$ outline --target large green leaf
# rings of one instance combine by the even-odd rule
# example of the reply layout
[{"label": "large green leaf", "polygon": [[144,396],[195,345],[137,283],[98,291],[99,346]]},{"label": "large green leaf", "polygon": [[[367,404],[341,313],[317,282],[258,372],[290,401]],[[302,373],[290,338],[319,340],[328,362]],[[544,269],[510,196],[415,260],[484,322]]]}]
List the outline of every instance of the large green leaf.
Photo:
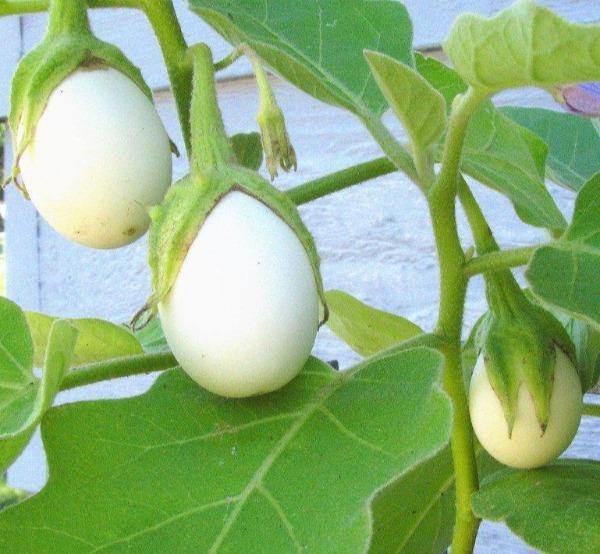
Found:
[{"label": "large green leaf", "polygon": [[348,372],[335,372],[325,364],[312,358],[297,379],[277,393],[247,400],[227,400],[202,391],[180,369],[164,373],[149,392],[136,398],[65,405],[53,410],[44,420],[42,431],[50,469],[49,483],[40,494],[0,514],[0,551],[19,553],[84,553],[98,550],[146,552],[361,552],[368,546],[373,530],[370,503],[375,492],[393,484],[404,473],[442,449],[448,442],[451,413],[448,397],[438,388],[442,357],[429,349],[415,349],[373,362],[367,362]]},{"label": "large green leaf", "polygon": [[[455,476],[451,453],[448,447],[431,459],[424,462],[406,474],[393,485],[380,492],[373,501],[375,531],[369,552],[373,554],[420,554],[424,553],[441,554],[446,552],[451,541],[455,515],[455,499],[454,492]],[[481,447],[477,447],[477,461],[480,478],[500,469],[500,465],[491,458]]]},{"label": "large green leaf", "polygon": [[[25,316],[18,306],[5,298],[0,298],[0,439],[16,439],[16,445],[20,442],[19,436],[30,432],[37,424],[44,413],[51,405],[59,389],[62,378],[69,368],[72,354],[77,336],[77,330],[64,320],[57,320],[52,324],[44,359],[41,380],[33,374],[33,345]],[[10,453],[15,447],[15,442],[4,443]]]},{"label": "large green leaf", "polygon": [[600,25],[585,25],[569,23],[548,9],[537,5],[531,0],[519,0],[493,17],[487,18],[469,13],[459,16],[454,23],[448,37],[442,45],[458,73],[472,86],[493,92],[504,89],[526,86],[548,87],[554,85],[600,80]]},{"label": "large green leaf", "polygon": [[412,28],[407,11],[400,2],[393,0],[374,1],[365,0],[278,0],[276,7],[266,0],[190,0],[190,7],[232,44],[248,43],[271,68],[302,90],[320,100],[349,110],[363,116],[370,114],[380,115],[386,110],[387,105],[372,77],[363,55],[363,50],[372,49],[389,55],[412,66]]},{"label": "large green leaf", "polygon": [[[93,319],[70,319],[66,321],[79,332],[72,358],[72,365],[80,365],[108,359],[143,353],[143,349],[139,342],[131,332],[124,327],[103,320]],[[42,365],[51,328],[57,318],[35,312],[27,312],[26,316],[33,340],[35,353],[34,360],[34,365],[38,367]]]},{"label": "large green leaf", "polygon": [[536,548],[549,554],[563,554],[570,551],[579,554],[597,554],[600,550],[600,462],[587,460],[565,460],[544,468],[533,470],[500,472],[490,477],[473,497],[473,507],[476,514],[482,518],[505,522],[514,533]]},{"label": "large green leaf", "polygon": [[546,304],[576,318],[583,320],[600,330],[600,172],[583,186],[578,194],[572,223],[560,239],[548,245],[538,248],[533,255],[526,273],[526,277],[531,286],[531,291]]},{"label": "large green leaf", "polygon": [[576,192],[595,174],[600,171],[600,134],[590,119],[576,115],[537,108],[511,107],[501,107],[501,111],[513,120],[534,132],[546,143],[549,149],[547,160],[546,173],[548,178],[565,187]]},{"label": "large green leaf", "polygon": [[[566,225],[564,218],[546,188],[544,180],[544,170],[547,148],[545,144],[537,135],[515,123],[495,108],[491,102],[487,101],[476,111],[470,122],[464,145],[461,166],[462,170],[484,184],[508,197],[512,203],[518,216],[525,222],[532,225],[551,229],[562,230]],[[417,56],[417,66],[420,73],[444,96],[448,109],[456,95],[466,90],[466,85],[456,72],[435,59]]]},{"label": "large green leaf", "polygon": [[337,290],[329,290],[325,295],[329,310],[328,327],[342,340],[359,354],[366,357],[377,353],[423,333],[419,327],[403,317],[373,308],[344,292]]},{"label": "large green leaf", "polygon": [[417,149],[422,150],[437,142],[445,131],[446,125],[446,105],[443,96],[431,86],[429,82],[412,68],[394,59],[387,55],[372,51],[366,51],[365,56],[370,66],[372,72],[379,87],[409,136],[411,144]]},{"label": "large green leaf", "polygon": [[38,379],[33,373],[34,353],[33,343],[25,315],[17,305],[5,298],[0,297],[0,475],[15,461],[29,442],[40,419],[51,405],[58,391],[63,375],[68,369],[73,349],[78,333],[68,322],[61,320],[54,322],[50,331],[49,346],[42,364],[42,378]]}]

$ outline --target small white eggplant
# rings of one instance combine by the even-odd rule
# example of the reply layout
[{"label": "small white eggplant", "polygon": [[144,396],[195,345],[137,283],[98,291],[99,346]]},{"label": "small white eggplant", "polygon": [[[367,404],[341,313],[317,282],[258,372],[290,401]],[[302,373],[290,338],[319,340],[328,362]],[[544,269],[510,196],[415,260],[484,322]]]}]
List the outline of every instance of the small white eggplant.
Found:
[{"label": "small white eggplant", "polygon": [[97,65],[90,67],[82,66],[67,77],[50,95],[46,106],[36,125],[33,136],[20,159],[21,178],[28,193],[37,209],[53,228],[70,240],[94,248],[116,248],[131,243],[145,233],[150,222],[146,209],[160,203],[171,181],[171,145],[165,129],[150,99],[128,76],[112,68]]},{"label": "small white eggplant", "polygon": [[473,428],[477,437],[487,452],[502,464],[517,468],[533,468],[545,465],[553,461],[569,446],[577,431],[581,419],[583,406],[581,384],[576,370],[570,359],[564,354],[560,348],[556,348],[556,360],[554,370],[554,381],[549,406],[549,419],[544,433],[540,428],[533,399],[525,385],[520,386],[514,422],[511,435],[502,405],[490,383],[483,356],[479,357],[471,380],[470,391],[470,412]]},{"label": "small white eggplant", "polygon": [[260,201],[245,193],[234,190],[225,195],[209,213],[189,248],[170,291],[158,305],[162,325],[170,347],[184,370],[200,385],[217,394],[229,397],[245,397],[271,392],[285,385],[297,375],[309,357],[319,325],[319,295],[311,261],[302,243],[286,222]]}]

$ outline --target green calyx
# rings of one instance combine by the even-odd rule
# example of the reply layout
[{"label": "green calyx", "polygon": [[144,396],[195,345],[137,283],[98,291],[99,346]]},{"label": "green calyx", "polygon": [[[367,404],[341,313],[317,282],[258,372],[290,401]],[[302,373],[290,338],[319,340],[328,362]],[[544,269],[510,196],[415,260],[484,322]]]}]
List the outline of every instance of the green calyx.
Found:
[{"label": "green calyx", "polygon": [[153,94],[145,82],[139,69],[132,64],[118,48],[95,37],[90,29],[85,0],[51,0],[47,34],[41,43],[24,57],[19,64],[12,82],[9,122],[12,131],[15,160],[13,171],[13,179],[19,176],[19,159],[33,139],[37,124],[45,109],[51,94],[67,77],[77,70],[87,70],[109,67],[119,71],[129,77],[151,101]]},{"label": "green calyx", "polygon": [[192,157],[190,174],[174,184],[168,192],[162,204],[151,209],[150,214],[152,221],[149,234],[149,263],[152,274],[152,294],[146,305],[133,321],[134,326],[156,313],[157,307],[170,291],[178,275],[189,248],[212,210],[224,196],[233,191],[240,191],[263,203],[288,225],[297,236],[308,255],[323,308],[322,323],[327,319],[327,311],[317,252],[312,237],[303,222],[294,203],[257,173],[238,164],[230,142],[226,135],[220,111],[217,103],[212,56],[207,46],[200,44],[191,49],[194,68],[194,86],[191,110],[192,132]]},{"label": "green calyx", "polygon": [[484,317],[478,330],[476,338],[477,349],[483,357],[488,378],[501,403],[510,433],[516,420],[519,391],[523,386],[531,395],[542,435],[547,427],[550,414],[550,402],[553,389],[556,358],[556,348],[560,348],[571,360],[575,360],[573,344],[560,322],[549,313],[529,301],[518,285],[511,272],[506,270],[486,274],[486,293],[490,310]]}]

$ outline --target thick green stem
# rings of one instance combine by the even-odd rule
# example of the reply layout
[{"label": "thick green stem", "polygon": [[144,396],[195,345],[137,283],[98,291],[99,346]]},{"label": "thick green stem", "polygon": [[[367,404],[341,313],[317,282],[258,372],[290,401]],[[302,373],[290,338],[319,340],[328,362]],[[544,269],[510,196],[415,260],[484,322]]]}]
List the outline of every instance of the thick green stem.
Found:
[{"label": "thick green stem", "polygon": [[49,7],[48,35],[56,36],[68,33],[80,32],[87,33],[91,32],[87,12],[87,4],[86,0],[50,0]]},{"label": "thick green stem", "polygon": [[467,262],[465,266],[465,276],[470,277],[478,274],[526,265],[538,246],[531,246],[498,251],[485,254],[476,257]]},{"label": "thick green stem", "polygon": [[448,340],[449,344],[443,351],[445,356],[444,387],[452,401],[454,414],[452,426],[451,447],[456,478],[456,515],[452,547],[453,554],[464,554],[472,552],[479,523],[471,508],[471,497],[478,487],[478,479],[472,432],[468,408],[468,401],[464,384],[461,361],[461,333],[467,282],[463,269],[464,257],[456,226],[454,198],[451,202],[439,201],[444,196],[440,195],[430,200],[430,208],[440,264],[441,291],[440,296],[440,309],[436,333]]},{"label": "thick green stem", "polygon": [[178,362],[170,352],[146,354],[111,359],[99,362],[74,367],[64,378],[61,384],[61,390],[66,390],[103,381],[113,379],[165,370],[178,366]]},{"label": "thick green stem", "polygon": [[327,195],[344,189],[371,179],[397,171],[396,167],[389,159],[384,157],[353,166],[333,173],[305,183],[289,190],[285,193],[298,205],[303,204]]},{"label": "thick green stem", "polygon": [[[18,15],[48,11],[51,0],[0,0],[0,16]],[[141,0],[87,0],[88,7],[93,8],[138,8]]]},{"label": "thick green stem", "polygon": [[192,66],[186,56],[188,48],[180,26],[171,0],[136,0],[137,4],[142,8],[152,26],[162,51],[176,105],[186,149],[189,156],[191,152],[190,125],[190,101],[192,90]]},{"label": "thick green stem", "polygon": [[224,168],[235,162],[235,155],[227,136],[218,102],[214,73],[214,65],[210,48],[204,44],[197,44],[190,49],[193,63],[193,88],[191,108],[191,118],[192,122],[191,137],[192,155],[191,172]]},{"label": "thick green stem", "polygon": [[[511,271],[507,267],[493,271],[488,271],[484,277],[487,302],[491,310],[497,313],[509,312],[513,314],[519,312],[528,303],[519,285]],[[481,209],[464,178],[459,174],[457,189],[458,195],[470,225],[478,254],[483,255],[494,253],[500,254],[499,247]]]},{"label": "thick green stem", "polygon": [[450,117],[440,175],[437,181],[429,191],[428,198],[440,266],[440,306],[436,333],[445,338],[449,343],[443,350],[445,355],[444,386],[452,401],[454,411],[452,427],[451,445],[456,481],[456,514],[452,545],[452,554],[465,554],[473,551],[479,523],[471,508],[471,497],[478,487],[478,479],[474,445],[468,407],[468,401],[463,378],[461,356],[461,333],[467,282],[464,272],[465,258],[458,233],[456,221],[456,191],[462,147],[470,117],[483,98],[470,88],[465,94],[456,98]]}]

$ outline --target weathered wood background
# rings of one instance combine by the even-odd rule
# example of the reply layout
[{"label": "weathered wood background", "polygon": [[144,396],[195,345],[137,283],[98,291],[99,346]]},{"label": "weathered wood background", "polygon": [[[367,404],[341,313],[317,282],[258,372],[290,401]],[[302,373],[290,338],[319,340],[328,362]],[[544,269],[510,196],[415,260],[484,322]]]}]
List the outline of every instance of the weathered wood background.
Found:
[{"label": "weathered wood background", "polygon": [[[302,206],[301,213],[314,234],[323,262],[322,267],[326,288],[341,288],[375,306],[401,314],[427,328],[433,324],[438,297],[437,270],[434,245],[424,201],[414,186],[395,174]],[[7,246],[8,295],[26,308],[64,316],[94,316],[120,321],[128,320],[149,294],[149,277],[145,262],[145,239],[117,252],[97,252],[64,241],[38,217],[34,209],[12,189],[8,193]],[[380,155],[379,149],[358,122],[345,112],[319,103],[274,77],[276,92],[287,116],[288,126],[299,160],[299,172],[278,178],[276,185],[284,189],[315,177]],[[145,18],[131,10],[94,11],[92,22],[99,36],[120,46],[141,69],[156,93],[156,103],[172,138],[182,146],[175,111],[160,53]],[[511,3],[507,0],[405,0],[415,26],[416,47],[435,51],[457,14],[467,10],[489,15]],[[10,79],[17,62],[42,36],[46,19],[44,15],[0,19],[0,110],[5,116]],[[240,61],[222,74],[219,86],[226,123],[230,133],[255,130],[257,94],[246,63]],[[541,231],[524,226],[516,217],[508,200],[478,185],[475,190],[502,246],[526,246],[544,237]],[[47,475],[39,438],[10,472],[11,483],[31,489],[41,488]],[[501,525],[485,524],[478,540],[477,553],[532,552]],[[196,16],[187,11],[184,0],[174,0],[189,42],[203,40],[213,46],[216,59],[229,51],[229,47]],[[85,388],[62,395],[61,401],[104,396],[132,395],[144,391],[151,379],[137,378]],[[587,22],[600,20],[599,0],[549,0],[542,2],[573,21]],[[569,454],[600,458],[600,427],[587,418]],[[357,358],[325,329],[320,334],[314,353],[326,359],[339,359],[343,368]],[[497,102],[555,107],[550,97],[537,91],[522,90],[503,95]],[[466,317],[470,325],[485,308],[480,278],[470,286]],[[573,195],[552,186],[560,207],[569,215],[573,204]],[[186,159],[175,161],[175,177],[186,173]],[[470,236],[463,218],[459,224],[465,240]],[[391,118],[385,119],[399,136],[401,131]]]}]

